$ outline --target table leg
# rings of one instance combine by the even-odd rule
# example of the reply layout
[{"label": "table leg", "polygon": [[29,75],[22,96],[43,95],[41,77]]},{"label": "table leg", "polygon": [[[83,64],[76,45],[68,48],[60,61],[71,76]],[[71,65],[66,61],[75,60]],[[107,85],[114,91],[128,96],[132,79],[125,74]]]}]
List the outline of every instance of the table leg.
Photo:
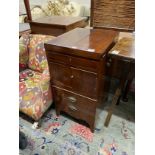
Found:
[{"label": "table leg", "polygon": [[136,64],[132,63],[130,69],[130,73],[128,78],[127,83],[125,87],[122,99],[124,102],[128,102],[128,95],[130,87],[131,84],[135,76],[135,65]]},{"label": "table leg", "polygon": [[123,102],[128,102],[128,95],[130,86],[132,82],[132,80],[128,80],[126,85],[124,91],[122,98]]},{"label": "table leg", "polygon": [[108,109],[108,114],[105,121],[104,126],[108,127],[110,120],[116,105],[117,104],[119,103],[119,100],[122,93],[122,91],[124,87],[126,80],[130,75],[131,74],[130,71],[130,64],[131,63],[127,62],[126,63],[124,66],[121,78],[120,83],[117,89],[116,90],[112,100],[112,104],[109,110]]},{"label": "table leg", "polygon": [[117,89],[114,96],[112,100],[112,104],[108,112],[108,114],[105,121],[104,125],[107,127],[108,127],[112,114],[116,104],[117,104],[117,102],[121,94],[121,90],[122,89],[118,88]]}]

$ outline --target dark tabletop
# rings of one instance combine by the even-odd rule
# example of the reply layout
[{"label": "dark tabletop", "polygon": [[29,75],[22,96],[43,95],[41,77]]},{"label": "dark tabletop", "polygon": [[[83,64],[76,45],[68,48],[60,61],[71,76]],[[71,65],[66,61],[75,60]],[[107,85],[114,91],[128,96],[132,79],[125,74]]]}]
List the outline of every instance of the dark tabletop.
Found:
[{"label": "dark tabletop", "polygon": [[124,37],[120,39],[110,51],[109,54],[111,57],[121,59],[134,61],[135,59],[135,41],[134,37],[129,37],[131,38],[125,37]]}]

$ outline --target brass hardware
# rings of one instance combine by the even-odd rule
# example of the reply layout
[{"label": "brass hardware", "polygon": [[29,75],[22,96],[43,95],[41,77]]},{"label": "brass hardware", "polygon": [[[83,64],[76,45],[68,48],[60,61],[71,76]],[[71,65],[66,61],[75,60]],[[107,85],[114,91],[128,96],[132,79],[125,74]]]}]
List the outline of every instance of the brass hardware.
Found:
[{"label": "brass hardware", "polygon": [[67,98],[72,102],[76,102],[76,98],[75,98],[71,96]]},{"label": "brass hardware", "polygon": [[112,59],[107,60],[110,62],[112,62]]},{"label": "brass hardware", "polygon": [[110,62],[108,62],[106,63],[107,67],[110,67],[111,66]]},{"label": "brass hardware", "polygon": [[71,74],[70,78],[74,78],[73,74],[72,76]]},{"label": "brass hardware", "polygon": [[72,105],[69,105],[68,108],[73,111],[77,111],[77,108]]}]

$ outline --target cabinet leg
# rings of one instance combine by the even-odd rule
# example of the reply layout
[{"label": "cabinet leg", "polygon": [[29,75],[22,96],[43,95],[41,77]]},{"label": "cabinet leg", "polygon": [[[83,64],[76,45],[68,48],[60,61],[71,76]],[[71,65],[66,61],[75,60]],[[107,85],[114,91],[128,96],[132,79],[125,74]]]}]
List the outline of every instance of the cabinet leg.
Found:
[{"label": "cabinet leg", "polygon": [[94,133],[94,126],[91,126],[90,128],[92,133]]},{"label": "cabinet leg", "polygon": [[94,133],[94,129],[95,119],[92,121],[90,121],[88,122],[91,132]]},{"label": "cabinet leg", "polygon": [[56,108],[56,115],[59,116],[60,116],[60,109]]}]

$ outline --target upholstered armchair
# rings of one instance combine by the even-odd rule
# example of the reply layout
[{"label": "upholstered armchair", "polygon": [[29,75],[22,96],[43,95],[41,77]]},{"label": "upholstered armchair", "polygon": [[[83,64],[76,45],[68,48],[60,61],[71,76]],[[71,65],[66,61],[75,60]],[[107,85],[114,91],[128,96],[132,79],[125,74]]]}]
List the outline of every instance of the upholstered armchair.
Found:
[{"label": "upholstered armchair", "polygon": [[26,34],[28,35],[23,35],[19,40],[19,61],[20,65],[19,66],[22,71],[19,74],[19,110],[23,113],[29,116],[35,120],[36,121],[38,121],[52,103],[52,94],[50,84],[50,79],[48,66],[44,45],[44,43],[54,38],[53,36],[42,35],[34,34]]}]

